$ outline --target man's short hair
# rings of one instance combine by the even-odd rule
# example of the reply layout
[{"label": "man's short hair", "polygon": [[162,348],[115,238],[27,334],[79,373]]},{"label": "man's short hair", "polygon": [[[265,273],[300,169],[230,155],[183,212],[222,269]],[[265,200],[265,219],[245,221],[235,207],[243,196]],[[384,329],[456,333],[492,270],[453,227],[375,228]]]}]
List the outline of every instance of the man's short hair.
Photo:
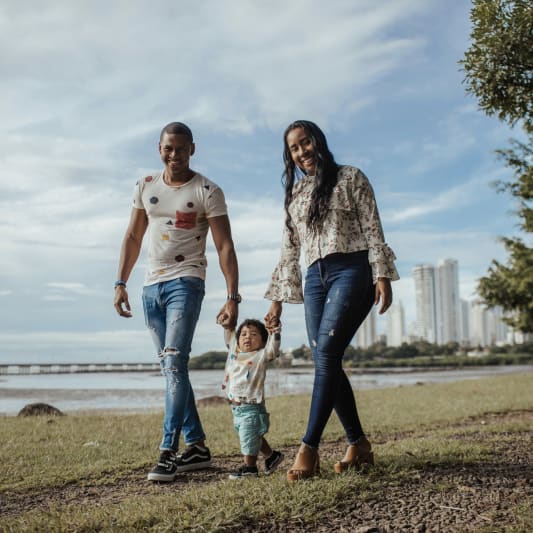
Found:
[{"label": "man's short hair", "polygon": [[164,134],[177,134],[186,135],[191,143],[193,143],[193,135],[191,130],[186,124],[179,122],[171,122],[164,127],[161,132],[160,137],[160,142]]}]

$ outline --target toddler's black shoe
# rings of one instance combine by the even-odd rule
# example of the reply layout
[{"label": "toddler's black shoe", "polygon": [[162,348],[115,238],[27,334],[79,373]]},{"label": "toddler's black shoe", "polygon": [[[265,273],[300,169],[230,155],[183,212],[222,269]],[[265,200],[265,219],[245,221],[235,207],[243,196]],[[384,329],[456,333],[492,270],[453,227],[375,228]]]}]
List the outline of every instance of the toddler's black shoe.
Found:
[{"label": "toddler's black shoe", "polygon": [[148,480],[153,481],[172,482],[176,477],[177,469],[175,452],[167,451],[162,451],[157,464],[148,474]]},{"label": "toddler's black shoe", "polygon": [[235,471],[230,473],[228,477],[232,480],[237,480],[246,478],[251,477],[258,477],[258,470],[256,466],[252,466],[243,465],[239,469]]},{"label": "toddler's black shoe", "polygon": [[285,456],[281,452],[273,450],[272,455],[265,460],[265,474],[268,475],[272,473],[283,460]]},{"label": "toddler's black shoe", "polygon": [[211,457],[209,449],[207,447],[203,447],[197,444],[195,444],[188,447],[182,454],[177,456],[176,461],[176,471],[181,472],[197,470],[208,468],[211,464]]}]

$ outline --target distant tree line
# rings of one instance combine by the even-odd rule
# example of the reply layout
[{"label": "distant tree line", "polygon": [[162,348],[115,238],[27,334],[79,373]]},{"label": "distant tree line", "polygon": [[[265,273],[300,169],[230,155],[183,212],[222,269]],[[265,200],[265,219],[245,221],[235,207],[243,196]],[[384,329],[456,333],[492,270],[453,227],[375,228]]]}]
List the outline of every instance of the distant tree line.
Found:
[{"label": "distant tree line", "polygon": [[[350,345],[346,350],[344,356],[344,362],[349,361],[358,362],[385,359],[407,359],[421,357],[450,356],[466,356],[468,352],[475,350],[482,352],[485,351],[489,354],[516,354],[516,353],[533,355],[533,342],[517,345],[492,346],[484,349],[480,346],[475,346],[463,345],[456,342],[450,342],[446,344],[435,344],[422,340],[411,343],[403,343],[401,346],[395,347],[386,346],[384,342],[379,342],[367,348],[360,348]],[[302,344],[299,348],[293,349],[292,354],[293,358],[299,359],[310,360],[312,357],[310,348]]]},{"label": "distant tree line", "polygon": [[[441,345],[421,340],[413,343],[404,343],[398,347],[391,347],[379,342],[366,349],[355,347],[351,345],[346,349],[344,357],[344,366],[349,367],[354,367],[433,366],[455,366],[478,365],[511,364],[533,364],[533,342],[517,345],[492,346],[484,349],[480,346],[470,346],[452,342]],[[227,351],[209,351],[204,354],[190,358],[189,368],[193,370],[224,369],[227,356]],[[309,347],[303,344],[290,352],[295,360],[312,361],[312,355]],[[482,357],[470,357],[466,354],[474,350],[486,354]],[[281,358],[275,364],[282,367],[290,364],[290,360]]]},{"label": "distant tree line", "polygon": [[227,356],[227,352],[223,351],[209,351],[197,357],[192,357],[189,362],[189,369],[199,370],[200,369],[224,369]]}]

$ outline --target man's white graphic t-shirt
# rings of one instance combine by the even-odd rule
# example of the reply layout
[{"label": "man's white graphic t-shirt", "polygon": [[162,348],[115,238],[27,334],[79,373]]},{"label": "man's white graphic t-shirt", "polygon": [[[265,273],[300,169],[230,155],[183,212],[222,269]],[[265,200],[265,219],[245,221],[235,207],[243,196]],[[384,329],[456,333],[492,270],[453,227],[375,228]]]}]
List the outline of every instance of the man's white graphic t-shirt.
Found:
[{"label": "man's white graphic t-shirt", "polygon": [[148,247],[148,268],[145,279],[145,286],[186,276],[192,276],[204,279],[207,263],[205,254],[207,233],[209,229],[208,219],[228,214],[223,192],[216,184],[197,173],[186,183],[180,186],[168,186],[163,179],[163,171],[144,177],[135,184],[133,203],[134,208],[146,210],[149,224],[148,229],[149,238]]}]

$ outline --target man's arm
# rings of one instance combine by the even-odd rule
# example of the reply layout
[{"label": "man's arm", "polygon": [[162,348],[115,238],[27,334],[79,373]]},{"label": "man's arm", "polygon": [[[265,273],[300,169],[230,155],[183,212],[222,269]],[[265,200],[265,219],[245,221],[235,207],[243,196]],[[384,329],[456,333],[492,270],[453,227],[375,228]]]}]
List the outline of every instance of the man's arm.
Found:
[{"label": "man's arm", "polygon": [[[120,256],[117,279],[122,281],[127,282],[140,253],[143,237],[146,231],[148,224],[148,219],[145,210],[133,208],[131,214],[130,221],[123,240]],[[120,316],[127,317],[131,317],[132,315],[128,298],[128,294],[125,286],[120,285],[115,288],[114,306]]]},{"label": "man's arm", "polygon": [[[214,243],[217,250],[221,270],[225,278],[228,294],[234,294],[238,293],[238,264],[231,233],[230,223],[227,214],[222,216],[212,217],[208,219],[209,224]],[[236,326],[238,315],[238,305],[236,301],[228,299],[217,315],[217,322],[227,329],[232,329]]]}]

